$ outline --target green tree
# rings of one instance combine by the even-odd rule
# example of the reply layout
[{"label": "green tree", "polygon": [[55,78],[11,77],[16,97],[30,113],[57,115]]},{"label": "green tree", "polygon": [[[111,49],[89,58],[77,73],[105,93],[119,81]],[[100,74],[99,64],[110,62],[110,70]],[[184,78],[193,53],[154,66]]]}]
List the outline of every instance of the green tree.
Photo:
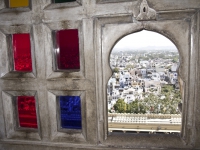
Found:
[{"label": "green tree", "polygon": [[114,110],[118,113],[125,113],[127,109],[127,105],[124,101],[123,99],[118,99],[115,105],[114,106]]},{"label": "green tree", "polygon": [[118,73],[119,72],[119,68],[115,67],[113,70],[113,72]]},{"label": "green tree", "polygon": [[136,100],[132,102],[129,104],[128,103],[127,111],[125,112],[130,113],[134,113],[138,114],[139,113],[144,113],[142,114],[146,113],[146,109],[145,105],[143,105],[137,98]]},{"label": "green tree", "polygon": [[174,114],[178,113],[177,111],[177,107],[180,102],[181,102],[181,98],[180,91],[178,90],[176,90],[172,87],[174,86],[168,85],[166,85],[162,87],[161,91],[161,95],[165,96],[166,97],[162,100],[161,101],[162,106],[161,109],[161,113],[165,114],[170,113],[170,114]]},{"label": "green tree", "polygon": [[[181,98],[179,90],[175,90],[172,85],[166,85],[162,87],[160,95],[155,95],[151,93],[147,93],[144,95],[142,95],[146,97],[142,100],[139,100],[137,99],[129,104],[126,104],[123,99],[119,99],[114,106],[115,111],[119,113],[137,113],[135,114],[142,113],[148,113],[146,112],[152,113],[156,113],[156,114],[160,113],[165,114],[177,114],[177,107],[180,102],[181,102]],[[163,96],[165,97],[161,99],[161,96]]]},{"label": "green tree", "polygon": [[172,62],[177,63],[179,61],[179,57],[177,56],[175,56],[171,59],[173,59]]}]

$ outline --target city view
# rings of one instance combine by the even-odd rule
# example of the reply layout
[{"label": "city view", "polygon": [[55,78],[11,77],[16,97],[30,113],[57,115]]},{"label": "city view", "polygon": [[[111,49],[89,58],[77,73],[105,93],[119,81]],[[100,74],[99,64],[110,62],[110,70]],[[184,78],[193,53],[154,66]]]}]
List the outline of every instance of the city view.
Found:
[{"label": "city view", "polygon": [[[108,116],[108,130],[112,132],[115,131],[121,131],[126,132],[133,131],[140,132],[145,131],[151,133],[162,132],[167,133],[176,132],[180,132],[181,124],[181,96],[177,70],[179,63],[179,55],[178,50],[170,45],[159,46],[157,47],[150,45],[144,45],[143,43],[142,48],[136,47],[131,50],[131,47],[121,48],[121,49],[114,47],[114,48],[110,56],[110,65],[113,71],[113,74],[108,82],[107,87]],[[153,32],[147,34],[154,34]]]}]

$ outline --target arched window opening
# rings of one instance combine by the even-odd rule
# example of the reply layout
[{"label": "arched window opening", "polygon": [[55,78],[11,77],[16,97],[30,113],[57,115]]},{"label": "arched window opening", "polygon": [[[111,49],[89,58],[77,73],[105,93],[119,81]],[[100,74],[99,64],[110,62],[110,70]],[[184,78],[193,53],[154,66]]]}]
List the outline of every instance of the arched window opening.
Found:
[{"label": "arched window opening", "polygon": [[121,131],[126,132],[169,133],[179,133],[181,129],[181,94],[179,84],[179,76],[177,71],[179,64],[179,54],[175,45],[168,39],[162,35],[151,31],[142,30],[144,31],[131,34],[123,38],[114,46],[110,55],[110,63],[113,73],[107,84],[108,119],[108,132]]}]

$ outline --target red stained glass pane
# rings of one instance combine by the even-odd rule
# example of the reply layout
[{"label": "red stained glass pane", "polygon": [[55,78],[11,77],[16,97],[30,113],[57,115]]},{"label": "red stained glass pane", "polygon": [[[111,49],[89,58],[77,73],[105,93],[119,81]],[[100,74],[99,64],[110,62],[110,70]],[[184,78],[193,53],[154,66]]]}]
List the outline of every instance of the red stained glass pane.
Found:
[{"label": "red stained glass pane", "polygon": [[19,96],[17,97],[18,109],[19,123],[20,127],[35,128],[39,127],[37,125],[37,120],[35,104],[35,100],[34,96]]},{"label": "red stained glass pane", "polygon": [[30,36],[27,32],[26,34],[13,34],[13,38],[12,36],[13,42],[13,47],[14,63],[14,70],[17,71],[31,72],[32,70],[32,66],[31,51]]},{"label": "red stained glass pane", "polygon": [[78,30],[76,29],[70,29],[68,30],[61,30],[56,32],[56,37],[57,49],[55,49],[56,51],[57,57],[57,61],[58,69],[64,70],[67,69],[80,69],[79,52],[79,43]]}]

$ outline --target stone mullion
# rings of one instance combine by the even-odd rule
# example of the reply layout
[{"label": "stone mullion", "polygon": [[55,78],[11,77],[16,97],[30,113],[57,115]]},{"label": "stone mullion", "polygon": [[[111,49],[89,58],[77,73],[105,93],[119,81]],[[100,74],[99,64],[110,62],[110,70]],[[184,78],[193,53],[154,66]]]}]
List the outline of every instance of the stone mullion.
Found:
[{"label": "stone mullion", "polygon": [[[194,127],[195,131],[194,131],[195,133],[195,147],[198,148],[200,147],[200,128],[199,130],[200,122],[200,116],[199,118],[200,112],[200,92],[199,94],[200,84],[198,83],[196,83],[195,86],[196,86],[195,89],[196,94],[195,95],[196,97],[195,98],[196,102],[194,110],[195,110],[194,123],[195,121],[195,129]],[[199,69],[200,63],[200,54],[199,50],[200,46],[200,40],[199,36],[200,30],[200,11],[198,11],[198,13],[196,15],[196,39],[198,44],[196,44],[196,60],[195,58],[196,65],[195,67],[197,76],[196,79],[196,81],[200,81],[200,73]]]}]

